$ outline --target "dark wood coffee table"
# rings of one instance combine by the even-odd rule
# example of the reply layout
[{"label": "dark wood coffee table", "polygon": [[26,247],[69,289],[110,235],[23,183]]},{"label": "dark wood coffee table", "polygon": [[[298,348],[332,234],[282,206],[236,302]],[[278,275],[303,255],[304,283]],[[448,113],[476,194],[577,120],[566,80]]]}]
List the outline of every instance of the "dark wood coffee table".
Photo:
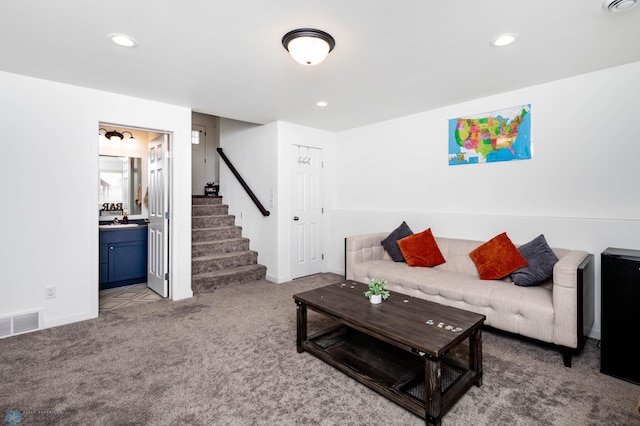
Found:
[{"label": "dark wood coffee table", "polygon": [[[297,309],[297,352],[307,351],[419,416],[429,423],[439,425],[442,417],[472,385],[482,386],[482,343],[481,330],[486,316],[392,292],[390,298],[377,305],[372,304],[362,295],[367,288],[365,284],[352,281],[347,281],[293,295]],[[307,337],[307,308],[338,321],[336,325]],[[459,350],[451,351],[468,339],[468,351],[462,351],[464,356],[460,357]]]}]

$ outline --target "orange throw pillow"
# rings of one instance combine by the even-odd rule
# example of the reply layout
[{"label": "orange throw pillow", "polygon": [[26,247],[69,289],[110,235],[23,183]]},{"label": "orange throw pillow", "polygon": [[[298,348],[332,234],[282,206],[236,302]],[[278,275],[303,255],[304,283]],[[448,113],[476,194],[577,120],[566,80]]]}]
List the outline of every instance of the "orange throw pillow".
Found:
[{"label": "orange throw pillow", "polygon": [[487,280],[500,279],[520,268],[528,265],[528,263],[509,238],[505,232],[493,238],[472,251],[469,255],[475,264],[479,273],[480,279]]},{"label": "orange throw pillow", "polygon": [[422,232],[398,240],[397,243],[408,266],[417,266],[430,267],[445,263],[445,260],[433,236],[430,228]]}]

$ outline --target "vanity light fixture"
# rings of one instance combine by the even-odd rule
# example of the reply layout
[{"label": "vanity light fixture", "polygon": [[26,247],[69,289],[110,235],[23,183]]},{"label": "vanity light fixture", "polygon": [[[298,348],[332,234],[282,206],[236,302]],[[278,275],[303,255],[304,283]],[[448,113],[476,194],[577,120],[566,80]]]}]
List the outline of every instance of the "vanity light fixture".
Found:
[{"label": "vanity light fixture", "polygon": [[130,135],[126,141],[130,143],[135,143],[135,139],[132,133],[128,131],[118,132],[117,130],[113,130],[109,131],[103,128],[99,128],[99,135],[112,142],[121,142],[124,138],[124,134],[127,133]]},{"label": "vanity light fixture", "polygon": [[494,47],[503,47],[511,44],[516,40],[517,36],[517,34],[513,33],[506,33],[498,36],[491,41],[491,45]]},{"label": "vanity light fixture", "polygon": [[303,65],[315,65],[323,61],[333,49],[335,46],[335,40],[331,35],[321,30],[309,28],[301,28],[289,32],[284,35],[282,39],[282,44],[286,50],[290,53],[294,60]]}]

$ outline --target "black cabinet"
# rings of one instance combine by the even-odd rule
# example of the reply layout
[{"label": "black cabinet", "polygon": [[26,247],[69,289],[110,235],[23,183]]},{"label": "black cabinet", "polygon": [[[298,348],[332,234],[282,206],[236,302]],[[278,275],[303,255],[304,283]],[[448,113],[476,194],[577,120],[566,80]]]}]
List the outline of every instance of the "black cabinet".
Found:
[{"label": "black cabinet", "polygon": [[132,228],[100,229],[100,290],[115,287],[146,282],[147,278],[147,251],[148,230],[146,225]]},{"label": "black cabinet", "polygon": [[635,351],[635,347],[637,343],[637,331],[640,326],[640,250],[634,250],[615,248],[607,248],[601,255],[601,372],[622,379],[635,383],[640,385],[640,359]]}]

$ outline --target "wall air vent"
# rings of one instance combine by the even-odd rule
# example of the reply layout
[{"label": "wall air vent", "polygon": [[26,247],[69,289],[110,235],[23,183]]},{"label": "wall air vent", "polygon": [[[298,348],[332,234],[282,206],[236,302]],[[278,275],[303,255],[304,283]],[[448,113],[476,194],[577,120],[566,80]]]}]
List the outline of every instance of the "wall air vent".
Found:
[{"label": "wall air vent", "polygon": [[637,5],[638,0],[605,0],[603,4],[603,8],[609,12],[616,13],[623,12],[632,8]]},{"label": "wall air vent", "polygon": [[14,335],[37,330],[42,328],[42,323],[41,310],[11,315],[6,317],[0,318],[0,338],[8,337]]}]

